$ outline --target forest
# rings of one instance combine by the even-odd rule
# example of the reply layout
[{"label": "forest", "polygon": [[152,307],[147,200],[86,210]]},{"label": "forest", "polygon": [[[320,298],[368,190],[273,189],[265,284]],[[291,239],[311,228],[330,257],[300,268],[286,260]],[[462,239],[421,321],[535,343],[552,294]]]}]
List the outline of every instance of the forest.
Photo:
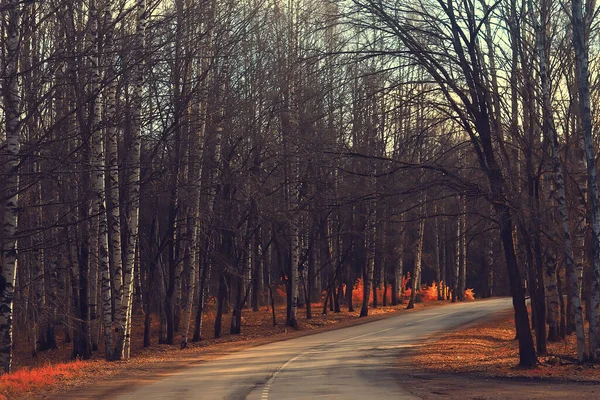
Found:
[{"label": "forest", "polygon": [[[144,315],[144,346],[154,342],[187,346],[211,329],[218,338],[224,329],[240,334],[243,314],[274,305],[278,289],[284,293],[288,327],[297,328],[299,316],[356,307],[364,317],[381,301],[399,305],[408,296],[408,309],[421,300],[422,286],[436,284],[438,298],[461,302],[473,287],[476,296],[512,295],[521,366],[534,366],[548,343],[576,334],[578,361],[596,361],[600,356],[600,211],[596,154],[598,149],[596,105],[600,95],[598,9],[594,0],[344,0],[1,0],[0,91],[0,356],[3,372],[11,372],[13,335],[27,336],[32,355],[57,347],[57,334],[72,345],[72,358],[87,359],[96,351],[108,360],[130,359],[132,315]],[[202,323],[209,306],[216,314],[212,327]],[[231,326],[223,328],[222,314],[231,313]],[[354,287],[359,287],[361,302],[352,301]],[[152,318],[160,320],[158,333],[151,330]]]}]

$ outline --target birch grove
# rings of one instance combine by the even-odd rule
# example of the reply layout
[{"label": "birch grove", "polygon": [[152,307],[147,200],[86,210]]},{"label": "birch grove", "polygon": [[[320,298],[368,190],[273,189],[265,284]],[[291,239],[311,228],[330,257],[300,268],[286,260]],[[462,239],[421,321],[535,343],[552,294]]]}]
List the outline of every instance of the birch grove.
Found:
[{"label": "birch grove", "polygon": [[[545,343],[576,335],[578,361],[598,361],[600,342],[600,210],[597,177],[598,28],[596,3],[519,0],[322,1],[312,0],[91,0],[28,2],[9,0],[2,3],[0,173],[2,229],[0,235],[0,334],[3,371],[10,372],[14,345],[38,352],[69,346],[75,359],[130,360],[139,348],[157,343],[185,348],[204,338],[241,334],[245,328],[245,314],[269,310],[271,323],[294,329],[316,314],[349,310],[363,317],[377,306],[414,307],[435,283],[437,300],[465,301],[469,296],[509,295],[513,300],[521,366],[532,366],[547,352]],[[286,319],[278,321],[277,307],[285,308]]]}]

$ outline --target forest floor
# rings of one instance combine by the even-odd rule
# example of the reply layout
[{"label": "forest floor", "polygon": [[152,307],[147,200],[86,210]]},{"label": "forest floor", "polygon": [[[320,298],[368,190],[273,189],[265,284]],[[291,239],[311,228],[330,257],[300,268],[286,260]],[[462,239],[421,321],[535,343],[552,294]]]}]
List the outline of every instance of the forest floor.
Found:
[{"label": "forest floor", "polygon": [[399,361],[399,375],[400,383],[418,396],[425,399],[455,398],[466,399],[549,399],[560,398],[583,399],[600,398],[600,364],[578,364],[576,358],[576,342],[575,335],[568,336],[566,340],[548,344],[548,356],[539,357],[539,365],[534,368],[522,368],[518,366],[518,343],[515,338],[514,318],[512,312],[472,324],[459,330],[431,338],[402,355]]},{"label": "forest floor", "polygon": [[[322,306],[313,305],[313,319],[306,320],[304,309],[299,310],[299,329],[295,330],[285,326],[285,307],[276,307],[277,326],[272,324],[272,312],[264,307],[256,313],[249,309],[243,310],[242,321],[242,333],[238,335],[229,335],[231,314],[224,314],[222,326],[223,336],[214,340],[213,328],[214,314],[210,312],[205,317],[202,342],[190,343],[187,349],[180,350],[178,335],[174,345],[157,345],[158,317],[153,317],[152,332],[153,344],[149,347],[143,348],[143,318],[141,311],[135,315],[132,336],[132,360],[125,362],[104,362],[102,349],[94,353],[91,360],[74,362],[70,360],[71,343],[64,343],[64,333],[57,330],[58,349],[39,353],[36,358],[32,358],[27,336],[16,333],[15,339],[14,373],[0,377],[0,398],[78,398],[103,398],[125,387],[153,380],[173,373],[179,369],[251,347],[332,329],[336,329],[360,324],[391,316],[398,312],[411,312],[415,310],[405,310],[406,305],[371,308],[367,318],[359,318],[359,307],[352,313],[345,309],[339,313],[330,312],[321,316]],[[416,309],[439,306],[447,302],[436,301],[416,304]]]}]

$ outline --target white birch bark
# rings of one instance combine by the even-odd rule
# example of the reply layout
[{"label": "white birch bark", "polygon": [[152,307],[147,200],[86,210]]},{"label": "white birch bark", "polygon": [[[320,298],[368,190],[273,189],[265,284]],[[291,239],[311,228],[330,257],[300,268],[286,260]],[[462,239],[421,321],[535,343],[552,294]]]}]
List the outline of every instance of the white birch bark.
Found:
[{"label": "white birch bark", "polygon": [[[550,170],[554,171],[555,178],[549,173],[543,175],[542,190],[547,206],[557,202],[553,192],[553,181],[555,181],[557,195],[565,199],[565,193],[559,150],[558,136],[555,127],[551,97],[551,90],[546,55],[546,36],[547,8],[542,5],[539,23],[536,15],[531,16],[536,34],[537,48],[537,54],[539,65],[542,90],[543,123],[542,127],[545,141],[548,147],[551,158],[547,164]],[[551,246],[544,251],[544,278],[547,307],[547,320],[549,327],[548,339],[552,341],[558,340],[560,334],[559,307],[559,296],[557,288],[557,262],[554,248]],[[545,214],[546,235],[553,239],[557,237],[554,227],[556,222],[554,209],[551,205]],[[585,338],[577,338],[584,343]],[[560,173],[560,185],[557,177]],[[567,251],[564,259],[568,259]],[[531,4],[529,8],[533,11]],[[580,334],[583,329],[579,329]]]},{"label": "white birch bark", "polygon": [[[92,209],[92,219],[90,237],[90,256],[89,293],[91,317],[90,331],[95,331],[97,328],[95,323],[96,315],[97,283],[98,268],[103,276],[102,283],[103,311],[105,322],[104,334],[105,348],[105,355],[107,359],[112,359],[111,332],[111,323],[110,285],[106,286],[104,279],[109,267],[108,252],[108,233],[105,192],[105,164],[103,138],[103,133],[100,127],[101,107],[100,96],[100,69],[99,64],[100,50],[98,46],[98,16],[95,1],[91,1],[89,10],[90,26],[88,41],[89,47],[93,49],[89,59],[91,74],[90,91],[94,99],[91,122],[91,186],[93,194]],[[96,336],[96,332],[91,332],[91,336]],[[108,309],[105,303],[108,298]],[[109,321],[105,319],[108,313]]]},{"label": "white birch bark", "polygon": [[123,269],[123,288],[120,308],[118,314],[118,319],[121,329],[118,339],[116,358],[128,360],[130,356],[130,338],[131,326],[129,322],[130,318],[132,303],[135,254],[135,249],[138,232],[140,185],[141,120],[142,106],[142,93],[144,82],[144,54],[146,35],[146,0],[137,0],[136,8],[137,12],[135,40],[135,59],[137,64],[134,69],[133,76],[134,86],[132,96],[132,134],[131,143],[128,153],[129,174],[127,178],[129,187],[128,197],[127,218],[126,250],[125,263]]},{"label": "white birch bark", "polygon": [[[300,221],[299,214],[299,170],[298,161],[295,154],[290,157],[290,178],[288,183],[289,187],[290,205],[290,231],[291,253],[290,289],[291,293],[290,296],[291,300],[290,313],[288,320],[288,325],[295,328],[298,328],[297,316],[299,289],[299,273],[298,269],[300,254],[299,225]],[[297,133],[297,122],[295,119],[295,110],[290,111],[290,125],[293,133]]]},{"label": "white birch bark", "polygon": [[89,14],[90,27],[87,38],[88,46],[91,50],[88,60],[91,76],[89,90],[93,103],[90,126],[91,142],[91,165],[90,184],[93,196],[89,239],[90,243],[90,269],[88,277],[88,302],[90,310],[90,333],[93,345],[95,340],[97,345],[96,329],[97,309],[96,303],[97,295],[98,268],[103,269],[108,262],[107,254],[108,246],[105,199],[103,135],[100,126],[101,108],[100,95],[100,81],[99,58],[100,50],[98,42],[98,15],[95,1],[90,1]]},{"label": "white birch bark", "polygon": [[0,252],[0,267],[1,271],[0,282],[0,359],[4,372],[10,372],[12,363],[13,303],[17,266],[17,242],[16,238],[18,209],[18,177],[20,142],[20,131],[19,108],[20,99],[18,87],[19,29],[20,2],[16,0],[8,0],[4,18],[6,37],[5,62],[3,84],[3,98],[6,128],[5,145],[1,151],[4,174],[4,186],[0,195],[3,209],[2,222],[2,236]]},{"label": "white birch bark", "polygon": [[[414,269],[412,279],[412,289],[409,303],[407,307],[409,309],[414,308],[414,304],[417,298],[417,294],[420,290],[422,262],[424,238],[425,218],[425,199],[421,198],[419,201],[419,221],[417,227],[417,241],[415,249],[415,254]],[[425,196],[425,194],[421,192],[421,196]]]},{"label": "white birch bark", "polygon": [[[114,60],[113,28],[112,9],[109,1],[105,1],[103,5],[103,24],[106,30],[104,46],[105,61],[108,68],[106,79],[107,83],[105,93],[105,105],[106,109],[104,114],[106,127],[106,158],[108,181],[107,195],[109,199],[108,220],[110,224],[108,234],[110,255],[109,259],[110,263],[103,265],[101,270],[102,282],[102,295],[106,359],[113,359],[117,352],[113,348],[111,329],[113,324],[111,308],[111,292],[114,299],[118,313],[122,302],[122,253],[120,211],[119,181],[118,144],[118,131],[114,123],[116,116],[116,109],[117,83],[113,66]],[[118,328],[122,330],[123,326]]]},{"label": "white birch bark", "polygon": [[286,143],[285,147],[288,154],[288,168],[289,174],[287,183],[290,221],[289,226],[291,248],[290,249],[291,266],[290,275],[290,311],[287,323],[291,327],[298,328],[297,315],[299,291],[299,280],[300,240],[299,190],[300,178],[299,162],[297,147],[299,122],[298,117],[298,103],[297,99],[298,73],[296,64],[298,60],[298,26],[297,13],[299,9],[296,0],[288,0],[288,7],[289,23],[287,31],[290,49],[287,60],[287,76],[280,77],[287,80],[281,83],[286,88],[282,91],[287,94],[287,100],[284,95],[284,101],[287,101],[287,108],[285,117],[287,121],[287,132],[284,132]]},{"label": "white birch bark", "polygon": [[[585,336],[580,295],[580,286],[574,260],[569,214],[567,207],[565,183],[562,164],[559,154],[559,141],[553,117],[553,110],[550,95],[550,83],[548,75],[544,41],[545,41],[544,30],[545,19],[542,17],[542,27],[537,22],[537,18],[532,18],[535,24],[538,44],[537,50],[540,67],[540,77],[542,81],[542,100],[544,120],[544,133],[548,135],[547,139],[550,147],[552,166],[554,175],[555,193],[553,200],[557,206],[560,219],[560,227],[562,234],[563,259],[565,264],[567,285],[567,294],[570,298],[573,308],[577,340],[577,358],[582,362],[585,358]],[[554,314],[558,314],[558,303],[552,299],[559,296],[550,288],[547,293],[549,297],[549,321],[552,321]],[[551,282],[556,280],[556,276],[553,270],[557,267],[547,264],[553,264],[552,259],[547,259],[546,277]],[[551,180],[545,179],[543,183],[545,196],[549,200],[550,194]],[[558,323],[558,316],[556,315],[556,323]]]}]

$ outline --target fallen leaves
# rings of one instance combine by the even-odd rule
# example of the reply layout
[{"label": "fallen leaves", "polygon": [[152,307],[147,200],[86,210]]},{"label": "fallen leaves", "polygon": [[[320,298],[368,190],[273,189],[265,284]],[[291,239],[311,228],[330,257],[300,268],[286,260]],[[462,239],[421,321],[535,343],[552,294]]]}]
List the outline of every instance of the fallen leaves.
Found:
[{"label": "fallen leaves", "polygon": [[514,319],[508,314],[502,316],[465,329],[445,334],[422,345],[407,358],[403,358],[403,362],[407,362],[429,372],[448,373],[473,374],[488,377],[500,377],[561,380],[576,381],[600,381],[600,370],[594,364],[577,364],[573,358],[576,351],[576,341],[574,335],[569,336],[563,341],[548,343],[548,355],[538,357],[540,364],[535,368],[522,368],[518,366],[518,343],[515,339]]}]

